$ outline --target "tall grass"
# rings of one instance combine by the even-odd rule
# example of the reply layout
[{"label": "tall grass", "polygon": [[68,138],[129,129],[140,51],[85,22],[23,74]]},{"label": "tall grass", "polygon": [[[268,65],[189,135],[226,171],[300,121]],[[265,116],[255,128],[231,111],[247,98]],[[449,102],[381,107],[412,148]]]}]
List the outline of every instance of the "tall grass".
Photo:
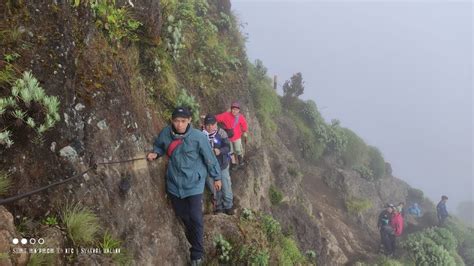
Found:
[{"label": "tall grass", "polygon": [[11,181],[9,177],[8,173],[1,171],[0,172],[0,195],[2,195],[6,194],[6,193],[11,186]]},{"label": "tall grass", "polygon": [[98,217],[89,209],[85,207],[78,204],[72,205],[67,205],[62,211],[61,217],[66,227],[68,235],[75,245],[80,245],[93,243],[95,241],[95,237],[100,228],[99,221]]}]

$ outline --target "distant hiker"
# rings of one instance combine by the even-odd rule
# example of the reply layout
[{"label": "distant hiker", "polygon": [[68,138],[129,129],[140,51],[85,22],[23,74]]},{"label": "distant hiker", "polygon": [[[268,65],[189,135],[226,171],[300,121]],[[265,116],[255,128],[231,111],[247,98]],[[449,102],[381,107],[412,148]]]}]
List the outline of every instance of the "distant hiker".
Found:
[{"label": "distant hiker", "polygon": [[166,175],[166,183],[167,191],[176,215],[181,219],[185,226],[185,234],[187,239],[191,245],[190,251],[191,265],[198,265],[202,264],[204,254],[203,235],[203,226],[202,197],[205,181],[208,175],[214,179],[215,190],[219,191],[221,187],[221,183],[220,179],[221,173],[219,164],[211,149],[208,140],[204,134],[191,126],[191,113],[187,108],[179,107],[173,111],[171,123],[160,132],[153,145],[153,152],[147,153],[147,159],[151,161],[156,159],[166,154],[169,158]]},{"label": "distant hiker", "polygon": [[387,220],[389,224],[390,222],[394,206],[393,204],[387,204],[386,203],[385,208],[379,215],[378,222],[377,224],[378,228],[382,228],[381,227]]},{"label": "distant hiker", "polygon": [[408,208],[408,212],[411,216],[412,215],[416,217],[421,217],[421,210],[418,204],[419,203],[414,203]]},{"label": "distant hiker", "polygon": [[392,245],[391,239],[391,235],[393,235],[394,231],[391,226],[391,221],[393,209],[395,208],[393,204],[386,204],[384,209],[379,215],[377,223],[377,227],[379,228],[381,239],[381,243],[383,247],[385,254],[390,254],[392,250],[391,243]]},{"label": "distant hiker", "polygon": [[445,223],[446,218],[449,217],[449,216],[446,205],[448,198],[448,197],[444,195],[441,197],[441,201],[437,204],[437,215],[440,227],[441,225],[442,227]]},{"label": "distant hiker", "polygon": [[395,253],[396,247],[396,238],[401,236],[403,231],[404,225],[404,220],[398,208],[393,208],[392,216],[391,219],[390,224],[394,231],[393,230],[393,235],[390,236],[391,242],[391,250],[389,254],[392,255]]},{"label": "distant hiker", "polygon": [[229,139],[231,144],[232,168],[236,168],[238,162],[238,166],[244,166],[243,155],[242,137],[245,144],[247,141],[247,134],[248,128],[246,120],[244,116],[240,112],[240,105],[238,102],[234,102],[231,104],[231,108],[230,112],[226,112],[216,115],[217,121],[223,124],[224,128],[228,134]]},{"label": "distant hiker", "polygon": [[221,191],[215,191],[212,178],[208,176],[207,181],[208,187],[212,193],[215,201],[215,213],[223,212],[229,215],[233,215],[233,196],[231,184],[231,180],[229,171],[230,165],[229,161],[230,159],[229,155],[230,151],[230,143],[227,134],[223,129],[218,127],[216,117],[213,115],[207,115],[204,119],[204,129],[203,131],[207,136],[212,149],[219,163],[221,171],[221,177],[222,187]]}]

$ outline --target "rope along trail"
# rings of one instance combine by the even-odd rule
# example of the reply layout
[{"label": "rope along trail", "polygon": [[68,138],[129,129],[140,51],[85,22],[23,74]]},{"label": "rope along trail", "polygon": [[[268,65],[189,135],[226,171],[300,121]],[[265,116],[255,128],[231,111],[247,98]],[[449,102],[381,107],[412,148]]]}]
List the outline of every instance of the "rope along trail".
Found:
[{"label": "rope along trail", "polygon": [[0,205],[2,205],[10,203],[21,199],[41,192],[50,188],[69,182],[73,180],[78,177],[82,176],[91,170],[97,168],[97,166],[102,165],[120,164],[130,162],[141,160],[145,160],[147,158],[143,157],[139,157],[141,158],[136,158],[118,161],[104,162],[94,163],[88,168],[84,171],[75,175],[65,179],[34,190],[5,199],[0,199]]}]

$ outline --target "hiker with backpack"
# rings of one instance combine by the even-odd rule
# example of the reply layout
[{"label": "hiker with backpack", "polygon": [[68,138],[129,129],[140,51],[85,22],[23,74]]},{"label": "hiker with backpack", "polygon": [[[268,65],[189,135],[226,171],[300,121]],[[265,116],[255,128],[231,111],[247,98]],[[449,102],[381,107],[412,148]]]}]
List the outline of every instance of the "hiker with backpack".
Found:
[{"label": "hiker with backpack", "polygon": [[393,204],[386,204],[384,209],[379,215],[377,223],[377,226],[379,229],[381,240],[381,244],[383,248],[385,254],[391,254],[393,249],[392,246],[392,236],[394,233],[394,231],[391,225],[392,213],[394,208],[395,208]]},{"label": "hiker with backpack", "polygon": [[446,218],[449,217],[449,214],[447,210],[446,203],[448,199],[448,197],[444,195],[441,197],[441,201],[437,204],[437,214],[439,225],[439,226],[443,226],[445,223]]},{"label": "hiker with backpack", "polygon": [[408,208],[408,212],[411,216],[412,215],[416,217],[421,217],[422,213],[420,208],[418,204],[419,203],[414,203]]},{"label": "hiker with backpack", "polygon": [[165,127],[154,140],[153,151],[147,154],[147,159],[151,161],[167,154],[169,158],[166,174],[166,181],[167,193],[171,201],[175,213],[181,220],[184,224],[186,237],[191,246],[190,251],[191,265],[198,265],[202,264],[204,255],[203,230],[202,196],[204,189],[205,180],[209,175],[214,181],[214,187],[217,192],[221,189],[221,171],[217,160],[205,135],[200,131],[192,127],[191,122],[191,112],[187,108],[179,107],[173,110],[171,124]]},{"label": "hiker with backpack", "polygon": [[204,129],[203,131],[207,136],[212,149],[219,163],[221,171],[221,177],[222,187],[220,191],[215,191],[213,183],[213,179],[210,177],[207,178],[207,185],[213,195],[214,203],[214,213],[218,213],[223,212],[229,215],[233,215],[233,196],[231,184],[231,180],[229,171],[230,165],[230,142],[226,132],[222,128],[218,127],[216,117],[213,115],[207,114],[204,119]]},{"label": "hiker with backpack", "polygon": [[233,102],[231,105],[231,110],[220,114],[216,115],[217,122],[222,123],[223,127],[226,131],[228,135],[229,139],[231,143],[231,152],[232,162],[231,169],[235,169],[239,166],[244,166],[243,155],[242,137],[245,144],[247,141],[247,134],[248,128],[246,120],[244,116],[240,112],[240,104],[237,102]]},{"label": "hiker with backpack", "polygon": [[404,219],[399,209],[400,208],[394,207],[396,208],[393,208],[392,216],[390,222],[390,224],[393,229],[393,233],[390,237],[391,245],[390,243],[391,250],[389,254],[389,255],[393,255],[395,253],[396,247],[397,237],[400,237],[402,234],[404,226]]}]

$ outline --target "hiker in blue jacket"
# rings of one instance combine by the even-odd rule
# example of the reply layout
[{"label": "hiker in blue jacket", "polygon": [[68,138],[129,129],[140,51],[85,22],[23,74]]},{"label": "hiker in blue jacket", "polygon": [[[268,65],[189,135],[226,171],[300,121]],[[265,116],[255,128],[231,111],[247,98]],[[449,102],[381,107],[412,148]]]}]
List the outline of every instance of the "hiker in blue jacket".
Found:
[{"label": "hiker in blue jacket", "polygon": [[421,213],[422,213],[420,208],[418,204],[419,203],[413,203],[413,205],[408,208],[408,212],[410,215],[414,215],[416,217],[421,217]]},{"label": "hiker in blue jacket", "polygon": [[446,205],[448,198],[448,197],[444,195],[441,197],[441,201],[437,204],[437,215],[440,227],[441,225],[442,227],[445,223],[446,218],[449,217],[449,216]]},{"label": "hiker in blue jacket", "polygon": [[221,171],[217,160],[205,135],[200,131],[192,127],[191,123],[191,113],[187,108],[179,107],[173,111],[171,124],[163,129],[155,140],[153,147],[153,152],[147,153],[147,159],[151,161],[156,159],[166,154],[169,158],[166,175],[166,180],[167,192],[171,200],[173,208],[176,214],[183,222],[185,226],[185,231],[187,239],[191,245],[190,251],[191,261],[191,265],[198,265],[202,264],[204,254],[203,237],[203,227],[202,196],[204,189],[205,181],[208,176],[214,179],[214,187],[218,192],[221,188]]}]

